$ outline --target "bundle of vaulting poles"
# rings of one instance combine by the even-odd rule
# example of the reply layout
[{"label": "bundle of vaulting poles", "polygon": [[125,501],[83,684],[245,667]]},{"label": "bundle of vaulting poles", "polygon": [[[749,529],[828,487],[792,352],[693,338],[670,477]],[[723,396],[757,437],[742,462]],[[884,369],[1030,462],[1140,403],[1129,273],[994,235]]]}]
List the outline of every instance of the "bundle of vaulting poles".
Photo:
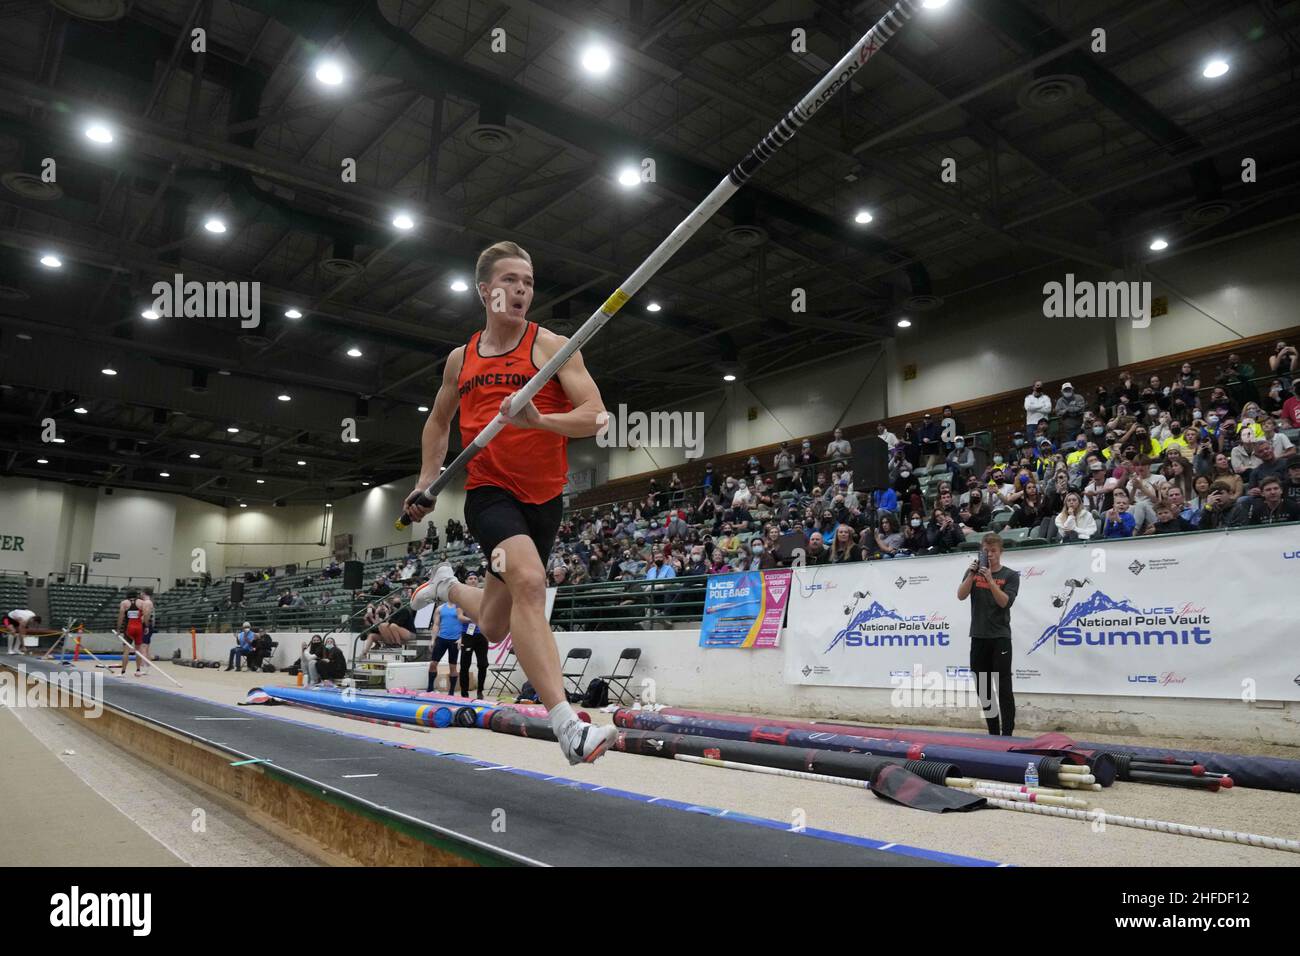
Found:
[{"label": "bundle of vaulting poles", "polygon": [[[1115,762],[1110,753],[1089,753],[1088,748],[1051,754],[923,744],[868,735],[866,731],[908,734],[905,728],[860,728],[808,729],[826,726],[789,721],[665,709],[659,711],[620,709],[612,715],[620,730],[615,750],[692,764],[867,790],[887,799],[930,812],[962,811],[990,807],[1267,848],[1300,852],[1300,841],[1202,826],[1109,814],[1089,807],[1084,795],[1103,788],[1094,770],[1101,767],[1108,786],[1114,781]],[[477,727],[515,736],[555,740],[545,708],[424,693],[355,691],[333,688],[260,687],[250,691],[247,703],[281,702],[379,724],[420,728]],[[1040,786],[1025,786],[1024,772],[1031,761],[1039,774]]]}]

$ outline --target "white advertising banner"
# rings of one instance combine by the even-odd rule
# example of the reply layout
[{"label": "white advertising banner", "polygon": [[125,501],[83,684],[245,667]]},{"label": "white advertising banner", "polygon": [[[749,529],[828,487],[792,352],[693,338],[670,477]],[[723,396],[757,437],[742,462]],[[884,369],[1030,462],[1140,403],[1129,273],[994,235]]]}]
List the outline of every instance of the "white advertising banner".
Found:
[{"label": "white advertising banner", "polygon": [[[1005,551],[1002,563],[1020,574],[1019,593],[1011,611],[1015,688],[1030,693],[1226,698],[1252,700],[1300,700],[1300,645],[1295,636],[1290,588],[1300,567],[1300,524],[1167,537],[1157,536]],[[785,642],[785,680],[793,684],[866,687],[919,686],[917,674],[937,675],[960,686],[973,686],[969,672],[970,603],[957,600],[958,586],[974,552],[805,568],[795,571]]]}]

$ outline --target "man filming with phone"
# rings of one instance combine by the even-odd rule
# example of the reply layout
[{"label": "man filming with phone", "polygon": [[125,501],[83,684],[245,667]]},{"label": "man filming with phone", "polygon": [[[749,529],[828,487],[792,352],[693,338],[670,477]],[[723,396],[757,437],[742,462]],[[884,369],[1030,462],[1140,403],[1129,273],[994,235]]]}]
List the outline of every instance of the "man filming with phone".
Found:
[{"label": "man filming with phone", "polygon": [[990,533],[983,535],[979,555],[967,568],[958,590],[958,600],[972,599],[970,666],[990,734],[1011,736],[1014,732],[1015,704],[1012,686],[1012,644],[1010,624],[1010,609],[1018,594],[1019,576],[1017,572],[1000,564],[1003,547],[1000,535]]}]

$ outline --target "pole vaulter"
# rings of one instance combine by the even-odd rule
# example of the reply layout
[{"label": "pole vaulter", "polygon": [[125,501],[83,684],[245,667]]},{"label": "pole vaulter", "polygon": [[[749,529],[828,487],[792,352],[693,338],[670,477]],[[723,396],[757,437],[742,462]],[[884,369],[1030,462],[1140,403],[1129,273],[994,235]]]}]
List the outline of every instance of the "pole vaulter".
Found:
[{"label": "pole vaulter", "polygon": [[[566,362],[610,320],[714,214],[820,109],[914,16],[918,0],[898,0],[838,63],[782,118],[710,193],[628,277],[514,397],[510,405],[510,416],[518,415]],[[435,498],[458,472],[508,424],[500,412],[425,490],[417,502],[431,508]],[[404,530],[411,522],[405,513],[395,521],[396,530]]]}]

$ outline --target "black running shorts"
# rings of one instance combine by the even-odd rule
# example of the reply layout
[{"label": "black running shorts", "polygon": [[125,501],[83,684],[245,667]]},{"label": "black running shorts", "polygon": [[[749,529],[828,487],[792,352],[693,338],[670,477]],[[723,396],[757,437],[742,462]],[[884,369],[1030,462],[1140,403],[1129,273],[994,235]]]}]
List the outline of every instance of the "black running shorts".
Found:
[{"label": "black running shorts", "polygon": [[530,537],[534,543],[544,568],[549,557],[562,519],[563,506],[562,495],[540,505],[521,502],[505,490],[492,486],[480,486],[466,491],[465,512],[466,526],[480,546],[491,573],[500,580],[502,576],[491,570],[492,552],[504,540],[520,534]]}]

